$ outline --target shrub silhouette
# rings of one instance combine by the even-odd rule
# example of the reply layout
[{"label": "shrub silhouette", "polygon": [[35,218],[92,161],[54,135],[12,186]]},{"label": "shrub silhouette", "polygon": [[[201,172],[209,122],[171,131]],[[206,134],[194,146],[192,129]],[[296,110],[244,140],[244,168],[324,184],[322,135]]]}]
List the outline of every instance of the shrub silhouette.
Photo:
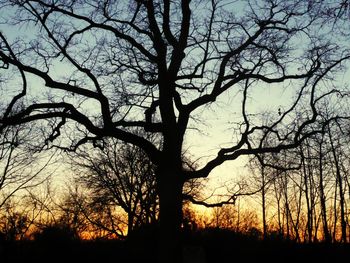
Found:
[{"label": "shrub silhouette", "polygon": [[41,243],[57,243],[62,244],[69,243],[73,241],[78,240],[78,238],[77,234],[73,230],[68,227],[58,226],[46,226],[42,231],[38,232],[34,235],[35,240]]}]

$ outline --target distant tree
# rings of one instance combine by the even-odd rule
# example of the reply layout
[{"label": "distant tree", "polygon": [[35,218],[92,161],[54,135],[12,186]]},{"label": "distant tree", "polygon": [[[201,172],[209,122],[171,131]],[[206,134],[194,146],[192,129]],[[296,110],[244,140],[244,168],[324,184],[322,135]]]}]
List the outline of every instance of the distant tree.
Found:
[{"label": "distant tree", "polygon": [[102,204],[98,205],[89,203],[89,197],[85,191],[81,191],[80,187],[71,181],[63,188],[55,188],[49,179],[44,187],[30,189],[20,200],[18,207],[23,208],[19,211],[30,220],[30,228],[28,232],[30,236],[35,238],[42,233],[48,231],[61,231],[72,234],[76,240],[78,238],[85,239],[104,239],[124,237],[123,221],[120,218],[118,221],[118,214],[113,211],[109,207]]},{"label": "distant tree", "polygon": [[305,140],[304,144],[300,146],[300,151],[299,151],[301,159],[301,173],[303,178],[303,182],[302,186],[304,190],[304,194],[306,207],[307,218],[306,220],[305,241],[311,243],[314,239],[314,220],[316,212],[315,210],[316,206],[316,196],[317,198],[316,192],[317,192],[314,181],[315,180],[314,175],[314,165],[313,159],[311,155],[311,149],[310,140]]},{"label": "distant tree", "polygon": [[91,196],[91,203],[97,206],[102,205],[102,206],[119,207],[123,209],[127,215],[127,230],[130,232],[143,224],[151,224],[156,222],[158,214],[158,198],[156,190],[156,186],[155,167],[150,161],[148,157],[140,148],[111,139],[104,141],[103,149],[97,148],[96,149],[84,147],[76,151],[71,157],[73,168],[77,174],[77,183],[88,189]]},{"label": "distant tree", "polygon": [[1,212],[1,207],[13,196],[19,191],[33,187],[43,182],[49,173],[45,173],[44,169],[48,167],[52,160],[52,156],[39,155],[38,151],[30,148],[30,140],[34,138],[31,135],[31,130],[23,126],[18,126],[14,128],[6,128],[0,135],[0,214]]},{"label": "distant tree", "polygon": [[0,234],[2,234],[6,241],[10,241],[21,240],[25,238],[28,231],[32,223],[29,217],[27,216],[26,211],[18,207],[20,201],[16,200],[12,200],[13,198],[6,202],[3,206],[1,210],[0,217]]},{"label": "distant tree", "polygon": [[33,226],[35,218],[34,211],[30,211],[30,207],[26,207],[22,201],[27,191],[43,183],[50,175],[51,171],[47,172],[45,169],[52,163],[53,155],[49,153],[49,155],[39,153],[38,149],[32,148],[30,141],[34,138],[31,133],[31,129],[22,125],[15,127],[7,127],[0,135],[0,233],[4,235],[5,239],[9,241],[20,240],[28,237]]},{"label": "distant tree", "polygon": [[211,219],[212,219],[211,226],[211,227],[235,230],[237,231],[238,229],[240,219],[238,213],[239,213],[235,207],[231,205],[225,205],[221,207],[216,207],[212,208]]},{"label": "distant tree", "polygon": [[[236,205],[225,205],[218,207],[211,208],[211,212],[210,217],[211,221],[207,227],[226,229],[239,233],[248,235],[252,234],[251,231],[255,232],[258,228],[258,216],[255,210],[245,208],[244,206]],[[259,233],[259,237],[261,232],[257,231]]]},{"label": "distant tree", "polygon": [[[311,5],[312,1],[281,1],[267,0],[245,1],[144,1],[87,1],[1,0],[0,58],[4,99],[0,121],[1,133],[6,127],[30,122],[46,128],[42,137],[37,143],[73,151],[86,142],[98,144],[105,137],[112,137],[141,148],[156,167],[157,192],[159,197],[159,262],[180,262],[180,241],[179,230],[182,219],[183,186],[186,181],[195,178],[205,178],[217,167],[227,161],[231,161],[245,155],[278,152],[298,147],[310,135],[322,133],[330,120],[346,117],[337,114],[326,120],[319,118],[320,101],[343,93],[338,87],[330,88],[325,85],[328,80],[333,80],[349,58],[346,44],[325,21],[317,6]],[[216,155],[193,171],[184,168],[183,151],[185,141],[190,143],[189,130],[194,125],[193,118],[204,120],[211,107],[227,112],[227,108],[223,109],[220,100],[227,95],[231,98],[232,111],[237,112],[230,122],[238,124],[232,127],[231,143],[219,148]],[[268,86],[290,91],[294,95],[286,95],[281,107],[273,105],[275,116],[266,126],[261,123],[257,108],[252,105],[262,100],[260,90],[268,90]],[[163,143],[159,146],[134,131],[137,127],[148,133],[159,133]],[[274,143],[265,147],[263,143],[268,136]],[[306,104],[308,108],[301,110],[300,103]]]},{"label": "distant tree", "polygon": [[[340,213],[341,235],[341,241],[345,243],[347,242],[347,231],[346,214],[345,210],[346,210],[345,204],[344,177],[342,174],[343,173],[340,162],[341,162],[341,156],[342,146],[340,143],[340,138],[335,140],[334,136],[340,135],[340,131],[335,130],[336,126],[335,128],[328,126],[327,134],[329,137],[329,143],[331,148],[332,158],[331,160],[334,164],[334,168],[336,180],[335,199],[339,198]],[[339,188],[338,195],[337,192],[337,188]],[[336,204],[335,207],[336,209]]]},{"label": "distant tree", "polygon": [[271,188],[273,180],[277,177],[275,171],[269,167],[265,166],[264,156],[258,156],[258,158],[251,158],[248,163],[249,170],[254,175],[250,176],[251,180],[249,184],[250,187],[254,187],[256,189],[260,192],[259,199],[260,197],[259,203],[261,203],[261,214],[263,239],[266,239],[268,234],[268,196],[269,188]]}]

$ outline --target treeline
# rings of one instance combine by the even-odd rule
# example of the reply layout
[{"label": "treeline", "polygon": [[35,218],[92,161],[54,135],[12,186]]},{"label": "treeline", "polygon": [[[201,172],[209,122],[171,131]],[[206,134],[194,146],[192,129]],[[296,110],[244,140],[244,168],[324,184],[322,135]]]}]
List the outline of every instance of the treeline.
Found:
[{"label": "treeline", "polygon": [[[103,147],[83,147],[70,155],[66,160],[74,176],[64,188],[55,188],[48,175],[40,176],[43,170],[34,169],[27,176],[16,177],[16,168],[22,164],[28,166],[28,155],[24,155],[25,149],[10,148],[7,152],[3,151],[3,160],[6,160],[7,168],[2,176],[2,197],[0,209],[0,231],[2,240],[14,240],[37,239],[55,234],[74,239],[124,239],[132,233],[157,224],[158,220],[159,205],[154,167],[145,154],[138,148],[113,140],[105,140]],[[277,154],[257,155],[249,162],[244,184],[245,188],[235,198],[235,204],[219,205],[204,209],[197,209],[188,201],[184,200],[183,213],[183,228],[194,231],[205,228],[222,228],[262,239],[276,238],[295,241],[300,243],[327,242],[341,242],[346,243],[350,241],[349,229],[350,225],[349,210],[350,195],[349,160],[349,128],[347,120],[336,120],[324,127],[323,132],[307,138],[299,148]],[[191,196],[197,200],[203,199],[206,181],[197,179],[188,182],[184,190],[184,197]],[[196,169],[196,165],[188,160],[186,169]],[[35,154],[29,160],[34,163]]]},{"label": "treeline", "polygon": [[[347,120],[338,119],[328,123],[323,129],[323,133],[318,133],[308,138],[295,150],[273,155],[260,155],[253,159],[249,165],[254,175],[250,180],[250,187],[261,190],[255,197],[259,202],[263,236],[265,237],[272,232],[276,233],[280,236],[300,242],[315,242],[324,241],[328,243],[335,242],[349,242],[350,238],[349,232],[350,220],[349,216],[350,192],[349,164],[350,159],[349,138],[349,124]],[[326,111],[330,109],[325,105]]]},{"label": "treeline", "polygon": [[[29,155],[28,151],[34,151],[20,144],[16,147],[9,147],[3,143],[2,164],[4,168],[2,175],[0,215],[0,234],[2,240],[21,240],[49,238],[56,235],[58,239],[62,238],[73,239],[124,239],[132,233],[147,228],[152,228],[158,223],[159,203],[156,183],[155,168],[143,151],[138,148],[113,139],[103,140],[103,147],[85,146],[73,152],[63,160],[57,160],[51,166],[45,158],[46,164],[41,167],[42,159],[33,154]],[[228,222],[224,222],[228,218],[221,218],[220,212],[216,209],[203,215],[194,210],[188,201],[184,201],[184,212],[183,227],[193,229],[208,227],[230,226]],[[190,196],[200,200],[206,180],[194,179],[186,182],[183,192],[184,196]],[[62,177],[70,178],[63,186],[57,179],[51,170],[64,161],[69,170]],[[20,140],[20,131],[7,134],[6,140]],[[22,169],[21,163],[29,167],[35,167],[20,177],[18,171]],[[235,222],[235,228],[247,228],[243,220]],[[195,169],[195,164],[186,159],[186,169]],[[257,225],[257,220],[248,223]]]}]

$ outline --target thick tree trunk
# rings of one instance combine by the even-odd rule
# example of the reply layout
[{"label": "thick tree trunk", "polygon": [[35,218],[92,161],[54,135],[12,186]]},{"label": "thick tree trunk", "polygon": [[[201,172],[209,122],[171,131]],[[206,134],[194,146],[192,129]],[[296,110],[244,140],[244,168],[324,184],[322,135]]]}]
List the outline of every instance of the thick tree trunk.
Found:
[{"label": "thick tree trunk", "polygon": [[182,213],[182,190],[183,184],[181,177],[180,171],[172,170],[170,165],[169,170],[160,169],[158,184],[159,198],[159,204],[160,208],[159,215],[158,249],[158,263],[178,263],[182,261],[181,233]]}]

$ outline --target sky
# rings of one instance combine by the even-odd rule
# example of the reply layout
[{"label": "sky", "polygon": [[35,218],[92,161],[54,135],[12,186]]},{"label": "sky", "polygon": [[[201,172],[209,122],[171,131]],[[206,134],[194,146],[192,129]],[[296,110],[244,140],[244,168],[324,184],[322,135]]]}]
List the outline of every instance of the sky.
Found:
[{"label": "sky", "polygon": [[[215,156],[219,148],[231,142],[235,138],[235,134],[232,129],[234,122],[241,117],[241,97],[233,93],[235,91],[231,91],[226,93],[218,100],[202,111],[195,112],[201,121],[193,121],[189,124],[190,128],[186,134],[184,149],[187,150],[194,159],[199,159],[199,163],[203,163]],[[270,112],[277,115],[280,108],[287,104],[293,93],[293,87],[281,87],[281,85],[262,85],[255,87],[256,89],[252,95],[253,99],[249,101],[249,109],[255,112]],[[246,176],[248,172],[244,167],[246,163],[247,159],[242,157],[234,161],[228,162],[213,170],[210,176],[211,180],[211,185],[215,188],[232,179],[236,179],[240,176]],[[18,34],[32,36],[34,31],[30,28],[22,27],[18,29],[18,27],[13,27],[3,24],[7,17],[2,14],[0,22],[0,30],[10,37],[12,41]],[[63,63],[57,63],[51,73],[54,76],[61,77],[71,73],[71,68]],[[29,78],[31,86],[36,87],[35,90],[40,91],[42,84],[37,78]],[[344,77],[342,81],[347,82],[349,77]],[[202,129],[198,133],[198,127]],[[238,9],[242,8],[240,3]]]}]

